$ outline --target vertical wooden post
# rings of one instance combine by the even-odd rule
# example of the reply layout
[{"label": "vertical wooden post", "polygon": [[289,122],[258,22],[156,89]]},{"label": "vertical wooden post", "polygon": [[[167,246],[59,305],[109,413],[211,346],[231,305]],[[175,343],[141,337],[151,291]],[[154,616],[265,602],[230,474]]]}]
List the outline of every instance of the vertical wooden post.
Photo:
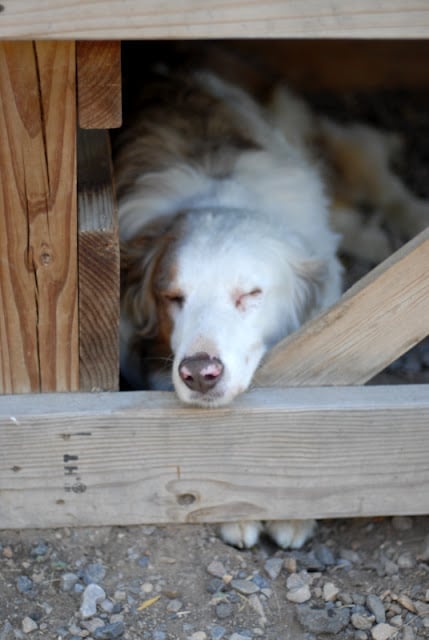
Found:
[{"label": "vertical wooden post", "polygon": [[75,44],[71,42],[2,42],[0,46],[0,256],[0,393],[77,390],[79,384],[78,357],[77,290],[76,137]]}]

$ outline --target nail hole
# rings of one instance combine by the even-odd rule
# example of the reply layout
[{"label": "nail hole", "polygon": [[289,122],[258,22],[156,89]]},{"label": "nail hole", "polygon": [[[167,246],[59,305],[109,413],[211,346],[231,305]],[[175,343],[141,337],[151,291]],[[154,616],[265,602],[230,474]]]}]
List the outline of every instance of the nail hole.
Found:
[{"label": "nail hole", "polygon": [[190,505],[194,503],[196,500],[196,496],[190,493],[184,493],[186,494],[181,494],[177,496],[177,501],[179,505],[184,506]]}]

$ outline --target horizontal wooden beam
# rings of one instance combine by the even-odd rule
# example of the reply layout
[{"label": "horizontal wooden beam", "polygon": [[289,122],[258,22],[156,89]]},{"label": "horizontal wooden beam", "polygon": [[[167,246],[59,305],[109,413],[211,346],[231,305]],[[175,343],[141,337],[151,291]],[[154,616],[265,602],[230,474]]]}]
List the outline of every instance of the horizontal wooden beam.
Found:
[{"label": "horizontal wooden beam", "polygon": [[365,383],[405,352],[425,338],[429,333],[429,227],[378,266],[345,293],[338,303],[281,342],[272,349],[255,376],[255,385],[260,386],[296,386],[349,385]]},{"label": "horizontal wooden beam", "polygon": [[142,392],[94,394],[60,394],[13,397],[0,398],[0,524],[4,528],[182,522],[212,522],[228,520],[358,516],[429,513],[429,394],[426,386],[372,387],[305,389],[255,389],[228,408],[212,410],[184,407],[172,393]]},{"label": "horizontal wooden beam", "polygon": [[411,4],[406,0],[379,0],[375,6],[373,0],[345,0],[335,3],[325,0],[307,0],[303,2],[280,2],[273,0],[262,2],[232,0],[228,3],[210,0],[198,3],[192,0],[166,0],[161,4],[156,0],[108,0],[101,2],[89,0],[24,0],[1,0],[3,9],[0,15],[0,38],[47,39],[113,39],[224,38],[275,37],[386,38],[424,38],[429,36],[429,8],[426,0],[414,0]]}]

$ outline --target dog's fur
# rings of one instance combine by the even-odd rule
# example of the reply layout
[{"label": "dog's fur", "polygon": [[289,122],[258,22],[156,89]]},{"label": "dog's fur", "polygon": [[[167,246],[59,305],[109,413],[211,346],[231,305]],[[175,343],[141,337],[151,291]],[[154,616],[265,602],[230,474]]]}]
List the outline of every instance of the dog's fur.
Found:
[{"label": "dog's fur", "polygon": [[[352,230],[350,247],[377,260],[389,253],[387,239],[379,227],[362,228],[355,204],[366,197],[380,212],[404,199],[408,207],[411,196],[387,168],[397,140],[363,126],[345,129],[314,115],[305,104],[283,88],[276,89],[269,105],[262,107],[243,91],[208,73],[177,74],[161,73],[145,85],[138,120],[120,136],[115,160],[122,249],[121,366],[123,375],[133,387],[164,389],[173,387],[182,402],[207,407],[226,405],[248,388],[260,360],[269,348],[339,297],[341,286],[341,266],[336,254],[339,237],[331,228],[329,219],[332,214],[343,231]],[[270,524],[268,530],[281,546],[300,546],[312,531],[312,522]],[[259,538],[259,524],[230,524],[223,527],[223,537],[234,544],[250,546]],[[421,222],[420,201],[414,200],[417,227]]]}]

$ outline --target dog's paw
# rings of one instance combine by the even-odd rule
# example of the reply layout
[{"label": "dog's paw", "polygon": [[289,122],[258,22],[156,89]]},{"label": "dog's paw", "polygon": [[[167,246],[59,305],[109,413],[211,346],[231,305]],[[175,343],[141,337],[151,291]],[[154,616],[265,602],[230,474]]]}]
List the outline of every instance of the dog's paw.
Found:
[{"label": "dog's paw", "polygon": [[274,540],[279,547],[297,549],[301,548],[306,541],[313,535],[316,525],[316,520],[282,520],[280,521],[270,521],[265,524],[265,530],[270,537]]},{"label": "dog's paw", "polygon": [[255,521],[248,521],[246,522],[233,522],[223,523],[220,527],[220,535],[223,541],[240,549],[253,547],[258,542],[260,534],[262,530],[262,523]]}]

